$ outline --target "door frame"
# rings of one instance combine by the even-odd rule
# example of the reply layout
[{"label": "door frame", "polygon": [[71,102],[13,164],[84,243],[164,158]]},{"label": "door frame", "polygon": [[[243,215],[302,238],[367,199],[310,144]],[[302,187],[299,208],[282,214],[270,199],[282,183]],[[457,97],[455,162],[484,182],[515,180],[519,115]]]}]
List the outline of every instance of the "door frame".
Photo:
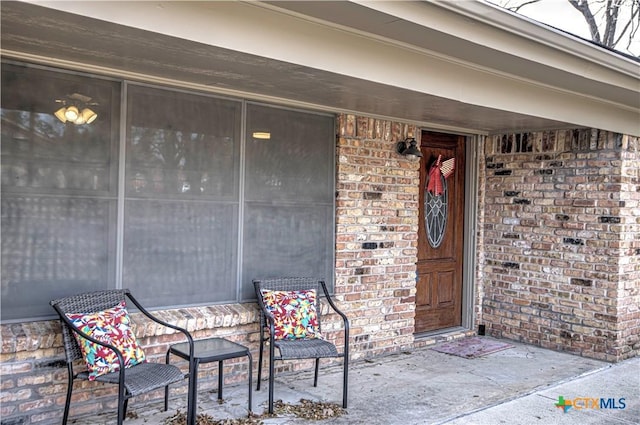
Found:
[{"label": "door frame", "polygon": [[477,295],[475,281],[476,277],[478,228],[478,208],[477,204],[478,198],[479,157],[477,153],[481,151],[478,146],[484,144],[485,135],[472,134],[428,128],[419,128],[420,135],[424,131],[432,131],[457,135],[465,137],[465,168],[464,172],[465,190],[464,195],[465,209],[463,218],[465,230],[463,237],[463,253],[461,305],[461,325],[453,328],[447,328],[416,334],[421,337],[460,329],[473,330],[475,318],[474,312]]},{"label": "door frame", "polygon": [[479,153],[485,150],[477,148],[484,146],[486,136],[478,135],[465,135],[465,192],[464,196],[465,202],[464,222],[465,232],[463,239],[463,253],[464,259],[463,263],[462,290],[462,315],[461,326],[466,329],[473,330],[475,318],[474,314],[477,297],[476,273],[477,257],[478,223],[478,217],[479,157]]}]

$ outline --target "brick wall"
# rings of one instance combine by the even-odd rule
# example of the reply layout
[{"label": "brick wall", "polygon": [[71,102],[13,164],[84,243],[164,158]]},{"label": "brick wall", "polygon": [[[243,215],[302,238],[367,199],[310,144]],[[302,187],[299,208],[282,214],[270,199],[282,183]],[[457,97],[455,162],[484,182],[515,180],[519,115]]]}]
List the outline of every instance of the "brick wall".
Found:
[{"label": "brick wall", "polygon": [[618,303],[617,307],[618,321],[618,349],[621,353],[621,357],[629,357],[640,354],[640,138],[625,137],[620,140],[622,152],[621,157],[620,200],[623,204],[620,209],[620,213],[624,220],[619,224],[620,238],[619,251],[620,255],[619,268],[620,278],[618,284]]},{"label": "brick wall", "polygon": [[490,334],[609,361],[617,361],[638,354],[640,318],[638,308],[640,299],[639,180],[639,139],[626,136],[588,129],[582,130],[497,135],[486,139],[480,186],[482,235],[479,241],[479,280],[482,310],[480,320],[487,325]]},{"label": "brick wall", "polygon": [[347,306],[351,321],[352,346],[354,359],[402,350],[413,344],[415,297],[415,265],[417,254],[419,161],[411,161],[395,152],[396,142],[411,136],[419,137],[415,126],[353,115],[339,115],[338,119],[337,156],[336,243],[336,291]]}]

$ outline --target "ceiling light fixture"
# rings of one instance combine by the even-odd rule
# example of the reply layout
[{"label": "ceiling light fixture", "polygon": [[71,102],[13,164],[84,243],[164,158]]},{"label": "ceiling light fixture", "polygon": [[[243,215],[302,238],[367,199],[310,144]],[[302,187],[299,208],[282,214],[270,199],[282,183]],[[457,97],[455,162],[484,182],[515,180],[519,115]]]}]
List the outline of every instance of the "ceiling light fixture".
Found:
[{"label": "ceiling light fixture", "polygon": [[55,111],[54,114],[62,123],[71,122],[77,125],[89,124],[96,120],[98,114],[87,106],[97,106],[97,103],[91,102],[91,98],[77,93],[75,93],[63,99],[56,99],[56,103],[61,103],[63,106]]},{"label": "ceiling light fixture", "polygon": [[271,138],[271,133],[267,131],[255,131],[251,134],[254,139],[258,139],[267,140]]}]

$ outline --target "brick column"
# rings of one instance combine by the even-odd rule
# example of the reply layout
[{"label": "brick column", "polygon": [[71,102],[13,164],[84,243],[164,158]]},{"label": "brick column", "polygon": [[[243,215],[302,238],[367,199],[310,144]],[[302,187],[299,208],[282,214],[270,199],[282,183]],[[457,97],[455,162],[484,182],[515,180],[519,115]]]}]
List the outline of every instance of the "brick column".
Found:
[{"label": "brick column", "polygon": [[415,297],[415,265],[417,257],[419,162],[413,162],[395,152],[396,142],[408,136],[419,138],[415,126],[353,115],[339,115],[337,121],[337,133],[336,268],[336,292],[341,302],[346,303],[352,326],[352,358],[357,359],[402,350],[413,343]]},{"label": "brick column", "polygon": [[570,130],[498,135],[487,140],[481,183],[483,239],[479,247],[481,264],[482,320],[488,326],[490,334],[609,361],[617,361],[635,355],[639,349],[640,256],[639,155],[639,139],[597,130]]}]

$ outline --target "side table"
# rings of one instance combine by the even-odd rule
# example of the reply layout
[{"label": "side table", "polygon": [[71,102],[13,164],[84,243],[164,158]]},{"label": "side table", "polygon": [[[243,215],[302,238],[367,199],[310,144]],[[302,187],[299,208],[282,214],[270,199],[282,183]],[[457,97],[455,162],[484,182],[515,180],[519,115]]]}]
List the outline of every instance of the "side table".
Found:
[{"label": "side table", "polygon": [[[223,338],[209,338],[194,341],[194,366],[189,370],[193,370],[189,377],[189,385],[187,423],[191,425],[195,424],[197,416],[197,381],[198,367],[200,363],[218,362],[218,399],[222,401],[223,395],[223,361],[229,359],[247,356],[249,361],[248,378],[249,385],[248,402],[248,411],[250,415],[252,411],[252,356],[249,349],[242,345]],[[186,360],[189,360],[189,347],[188,343],[180,343],[169,346],[166,356],[166,363],[169,364],[170,360],[170,355],[173,354]],[[166,411],[168,400],[168,386],[165,390],[165,409]]]}]

